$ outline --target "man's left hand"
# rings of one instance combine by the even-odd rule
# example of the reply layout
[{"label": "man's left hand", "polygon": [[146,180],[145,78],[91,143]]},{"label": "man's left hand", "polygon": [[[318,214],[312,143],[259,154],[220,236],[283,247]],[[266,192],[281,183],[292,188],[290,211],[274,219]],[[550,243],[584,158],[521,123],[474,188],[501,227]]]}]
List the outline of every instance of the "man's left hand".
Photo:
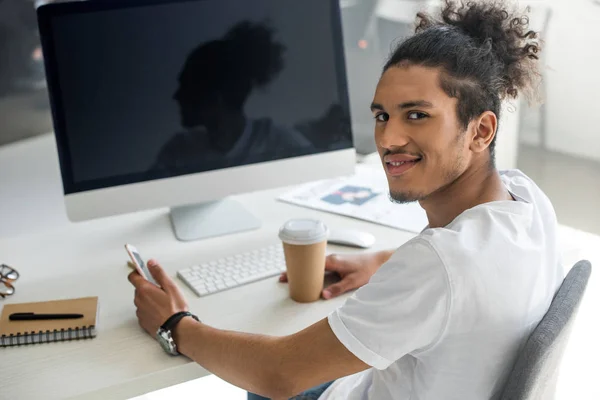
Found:
[{"label": "man's left hand", "polygon": [[182,293],[176,284],[159,265],[155,260],[150,260],[147,265],[150,272],[160,287],[157,286],[145,279],[135,271],[129,274],[128,279],[135,288],[135,292],[134,303],[137,309],[136,313],[140,326],[148,332],[152,337],[156,337],[157,330],[163,324],[173,315],[178,312],[184,311],[188,311],[188,305]]}]

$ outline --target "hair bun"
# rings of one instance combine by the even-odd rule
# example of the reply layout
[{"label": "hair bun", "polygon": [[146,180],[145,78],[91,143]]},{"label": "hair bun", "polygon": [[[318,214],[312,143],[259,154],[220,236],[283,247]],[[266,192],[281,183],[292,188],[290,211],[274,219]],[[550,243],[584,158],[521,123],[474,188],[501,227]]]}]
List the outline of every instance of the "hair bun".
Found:
[{"label": "hair bun", "polygon": [[275,40],[275,31],[268,22],[262,22],[256,23],[248,21],[243,21],[232,28],[226,35],[223,40],[228,43],[232,52],[232,56],[238,59],[238,61],[232,60],[230,62],[240,62],[246,70],[248,74],[252,79],[252,83],[257,86],[262,86],[266,84],[283,69],[284,65],[283,55],[285,51],[285,46]]},{"label": "hair bun", "polygon": [[440,20],[419,12],[416,33],[431,28],[456,30],[470,37],[480,48],[483,55],[490,53],[503,65],[502,78],[503,86],[500,90],[502,97],[511,97],[516,98],[519,92],[523,91],[532,93],[539,75],[534,64],[541,49],[537,33],[529,29],[529,19],[524,12],[519,13],[516,8],[509,5],[504,1],[470,1],[466,3],[461,1],[446,0],[445,5],[442,9]]}]

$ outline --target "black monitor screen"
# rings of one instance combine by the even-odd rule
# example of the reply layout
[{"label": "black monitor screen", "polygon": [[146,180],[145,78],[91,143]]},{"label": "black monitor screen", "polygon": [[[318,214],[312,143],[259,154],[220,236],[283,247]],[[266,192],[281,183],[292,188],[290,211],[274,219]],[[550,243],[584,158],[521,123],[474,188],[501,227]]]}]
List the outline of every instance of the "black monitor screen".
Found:
[{"label": "black monitor screen", "polygon": [[39,8],[39,19],[65,194],[124,184],[349,148],[352,142],[338,0],[192,0],[184,1],[128,0],[116,2],[97,1],[53,4]]}]

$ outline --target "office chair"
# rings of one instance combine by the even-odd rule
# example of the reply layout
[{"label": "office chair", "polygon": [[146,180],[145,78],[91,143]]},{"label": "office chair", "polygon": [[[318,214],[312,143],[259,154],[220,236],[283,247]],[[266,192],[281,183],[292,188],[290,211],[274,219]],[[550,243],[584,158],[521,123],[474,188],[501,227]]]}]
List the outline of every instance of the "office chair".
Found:
[{"label": "office chair", "polygon": [[578,261],[567,275],[555,296],[547,312],[530,336],[517,358],[509,377],[500,400],[550,400],[554,398],[559,367],[570,333],[575,317],[586,288],[591,272],[591,265],[589,261]]}]

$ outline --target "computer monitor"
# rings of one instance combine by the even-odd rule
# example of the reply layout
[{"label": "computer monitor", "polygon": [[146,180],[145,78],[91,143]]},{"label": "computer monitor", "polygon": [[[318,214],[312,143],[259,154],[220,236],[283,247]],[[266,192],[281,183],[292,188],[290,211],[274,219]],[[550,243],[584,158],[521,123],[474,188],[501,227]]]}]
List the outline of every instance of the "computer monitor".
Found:
[{"label": "computer monitor", "polygon": [[353,147],[339,5],[337,0],[106,0],[48,4],[37,9],[67,211],[70,220],[76,221],[146,209],[170,206],[175,235],[182,241],[256,228],[261,223],[227,196],[354,173],[355,153]]}]

